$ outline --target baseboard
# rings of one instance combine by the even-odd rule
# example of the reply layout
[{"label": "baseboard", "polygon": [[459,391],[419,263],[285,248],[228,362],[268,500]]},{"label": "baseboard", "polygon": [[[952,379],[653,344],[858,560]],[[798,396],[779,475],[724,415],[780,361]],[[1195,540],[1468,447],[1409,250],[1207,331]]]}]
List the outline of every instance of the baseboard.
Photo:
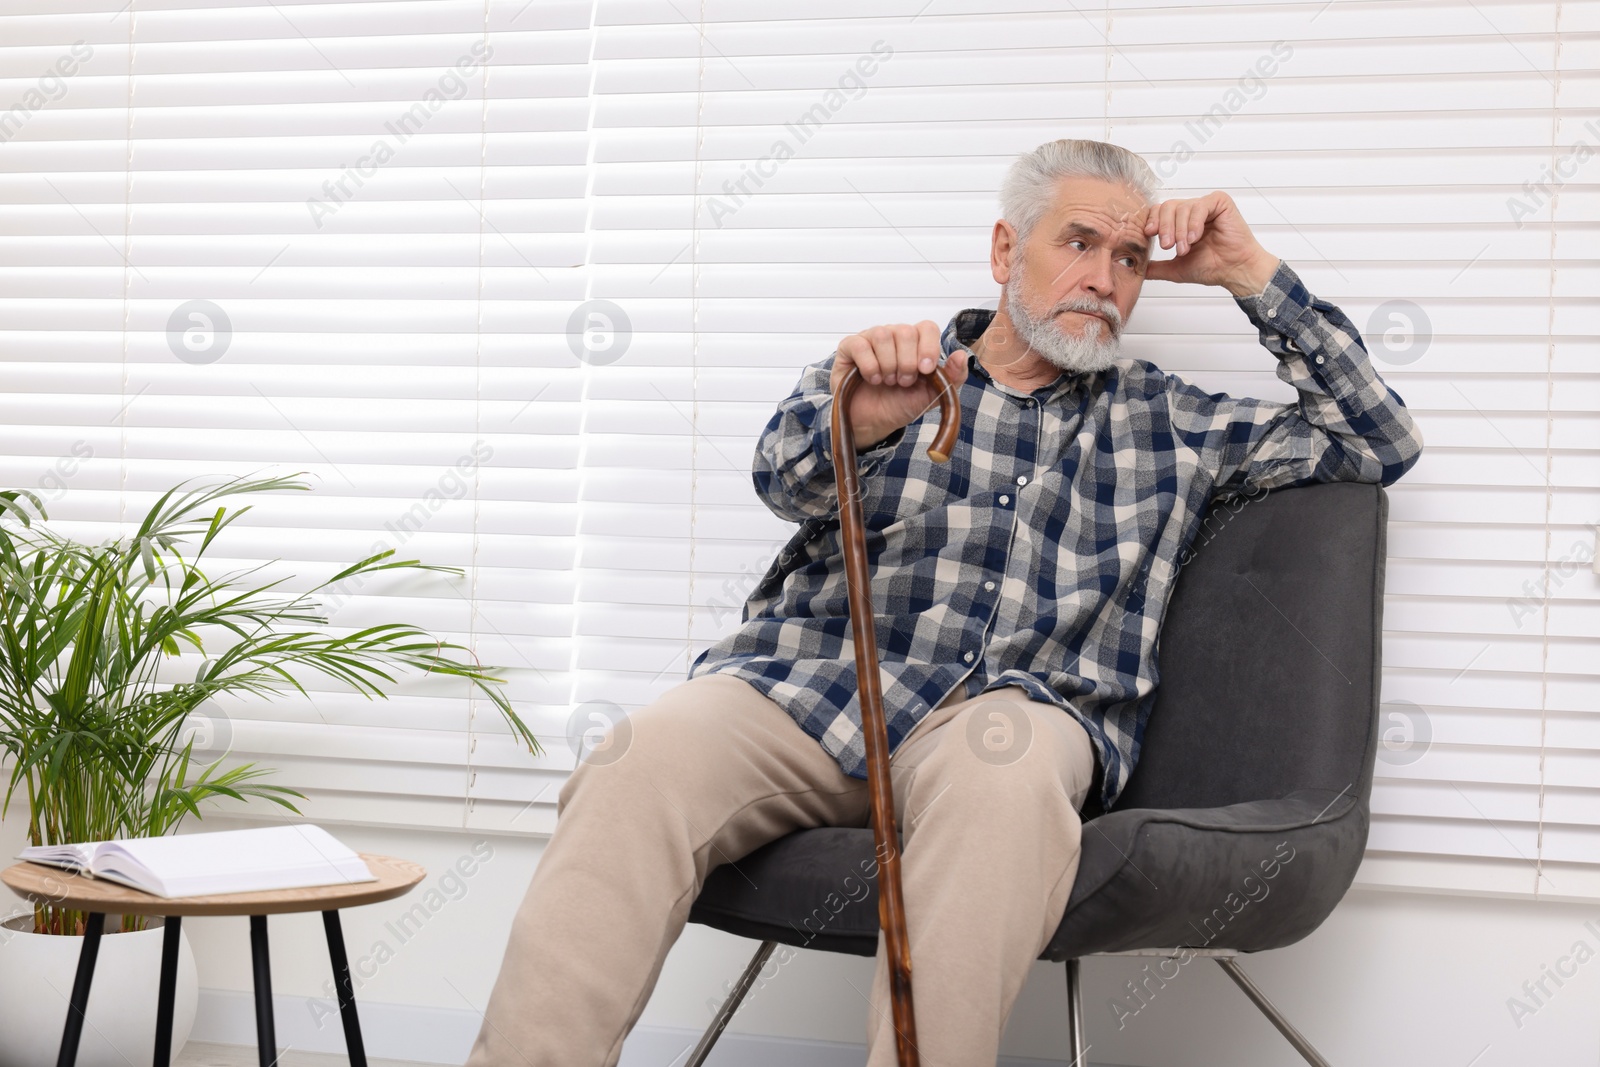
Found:
[{"label": "baseboard", "polygon": [[[364,1043],[369,1057],[434,1064],[462,1065],[480,1028],[480,1015],[467,1009],[444,1009],[366,1001],[358,1003]],[[729,1031],[719,1041],[711,1061],[718,1067],[861,1067],[865,1059],[865,1045],[752,1035]],[[274,995],[276,1035],[280,1049],[343,1054],[346,1048],[335,1002],[321,998]],[[241,991],[201,989],[196,1021],[190,1037],[194,1041],[255,1047],[254,995]],[[654,1067],[681,1062],[700,1036],[696,1031],[640,1025],[628,1036],[619,1067]],[[997,1067],[1059,1067],[1066,1061],[1001,1057]]]}]

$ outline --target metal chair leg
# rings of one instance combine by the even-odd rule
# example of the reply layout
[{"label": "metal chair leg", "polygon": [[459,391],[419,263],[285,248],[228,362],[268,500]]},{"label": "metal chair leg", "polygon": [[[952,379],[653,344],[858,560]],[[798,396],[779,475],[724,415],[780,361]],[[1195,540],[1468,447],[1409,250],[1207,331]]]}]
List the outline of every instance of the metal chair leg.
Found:
[{"label": "metal chair leg", "polygon": [[745,997],[776,946],[775,941],[764,941],[759,947],[710,1025],[686,1061],[684,1067],[701,1067],[721,1034]]},{"label": "metal chair leg", "polygon": [[82,944],[73,987],[70,996],[61,1045],[58,1051],[58,1067],[73,1067],[77,1054],[105,917],[104,913],[89,912],[86,917],[85,936]]},{"label": "metal chair leg", "polygon": [[336,909],[322,911],[324,926],[337,989],[339,1006],[347,1048],[347,1056],[351,1067],[367,1067],[363,1040],[361,1032],[339,914]]},{"label": "metal chair leg", "polygon": [[1068,1067],[1087,1067],[1086,1053],[1089,1046],[1086,1042],[1082,1015],[1080,958],[1071,958],[1066,961],[1066,972],[1068,992],[1068,1010],[1069,1050],[1072,1056]]},{"label": "metal chair leg", "polygon": [[1279,1011],[1238,965],[1235,959],[1218,957],[1216,961],[1282,1034],[1303,1058],[1314,1067],[1329,1067],[1328,1063],[1312,1045]]},{"label": "metal chair leg", "polygon": [[250,915],[250,923],[259,1067],[274,1067],[278,1056],[276,1045],[271,986],[266,919],[266,915]]},{"label": "metal chair leg", "polygon": [[164,917],[163,946],[159,980],[153,1067],[170,1067],[176,979],[181,932],[181,915]]}]

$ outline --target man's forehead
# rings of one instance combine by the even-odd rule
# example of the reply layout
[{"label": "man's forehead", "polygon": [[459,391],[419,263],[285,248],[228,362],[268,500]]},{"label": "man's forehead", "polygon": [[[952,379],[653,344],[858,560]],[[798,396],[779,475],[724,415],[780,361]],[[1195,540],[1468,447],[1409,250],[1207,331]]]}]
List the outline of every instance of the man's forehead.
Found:
[{"label": "man's forehead", "polygon": [[1148,207],[1137,200],[1124,198],[1120,196],[1112,198],[1089,197],[1066,195],[1055,200],[1053,214],[1060,215],[1091,213],[1104,220],[1113,220],[1117,222],[1139,224],[1153,207]]},{"label": "man's forehead", "polygon": [[1052,213],[1052,229],[1064,233],[1070,231],[1091,231],[1103,237],[1108,236],[1132,240],[1143,246],[1150,240],[1143,232],[1145,222],[1153,209],[1133,200],[1118,199],[1114,201],[1067,196],[1059,199]]}]

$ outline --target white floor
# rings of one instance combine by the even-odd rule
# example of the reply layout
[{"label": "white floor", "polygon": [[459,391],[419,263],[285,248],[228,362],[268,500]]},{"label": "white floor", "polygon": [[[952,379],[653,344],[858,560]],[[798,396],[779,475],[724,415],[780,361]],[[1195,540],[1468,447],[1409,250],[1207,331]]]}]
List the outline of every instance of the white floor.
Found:
[{"label": "white floor", "polygon": [[[257,1067],[258,1061],[257,1049],[249,1046],[209,1043],[190,1040],[173,1059],[173,1067]],[[290,1049],[282,1053],[278,1061],[278,1067],[347,1067],[348,1059],[342,1054],[311,1052]],[[381,1059],[368,1057],[369,1067],[419,1067],[415,1062]]]},{"label": "white floor", "polygon": [[[734,1067],[840,1067],[861,1064],[865,1058],[863,1049],[821,1042],[764,1042],[729,1033],[714,1051],[708,1063]],[[630,1035],[619,1067],[664,1067],[681,1062],[698,1035],[686,1033],[645,1030]],[[254,1046],[190,1040],[173,1059],[173,1067],[257,1067],[258,1057]],[[344,1053],[303,1051],[290,1048],[282,1051],[276,1067],[349,1067]],[[1063,1061],[1002,1058],[996,1067],[1067,1067]],[[417,1061],[368,1057],[368,1067],[430,1067]],[[1092,1062],[1081,1067],[1098,1067]]]}]

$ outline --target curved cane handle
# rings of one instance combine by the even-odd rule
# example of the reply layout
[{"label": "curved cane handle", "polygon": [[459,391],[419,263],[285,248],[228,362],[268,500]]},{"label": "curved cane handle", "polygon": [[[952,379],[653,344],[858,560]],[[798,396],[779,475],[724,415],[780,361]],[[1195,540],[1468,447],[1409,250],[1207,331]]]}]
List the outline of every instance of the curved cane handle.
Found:
[{"label": "curved cane handle", "polygon": [[[848,413],[851,400],[861,381],[858,368],[852,367],[836,388],[832,412],[833,458],[837,480],[848,599],[856,661],[872,820],[879,868],[880,924],[885,933],[899,1067],[919,1067],[911,984],[911,966],[899,863],[899,851],[889,767],[886,723],[883,711],[869,573],[859,491],[857,452]],[[947,462],[960,432],[960,406],[942,366],[931,371],[939,384],[940,428],[927,453],[937,463]]]},{"label": "curved cane handle", "polygon": [[[934,462],[942,463],[947,461],[959,434],[960,424],[959,402],[942,366],[936,366],[931,373],[939,385],[940,429],[926,452]],[[849,425],[848,410],[855,391],[863,383],[858,368],[853,366],[835,390],[832,422],[835,445],[833,458],[838,459],[841,431],[848,436],[852,458],[855,454],[853,428]]]}]

